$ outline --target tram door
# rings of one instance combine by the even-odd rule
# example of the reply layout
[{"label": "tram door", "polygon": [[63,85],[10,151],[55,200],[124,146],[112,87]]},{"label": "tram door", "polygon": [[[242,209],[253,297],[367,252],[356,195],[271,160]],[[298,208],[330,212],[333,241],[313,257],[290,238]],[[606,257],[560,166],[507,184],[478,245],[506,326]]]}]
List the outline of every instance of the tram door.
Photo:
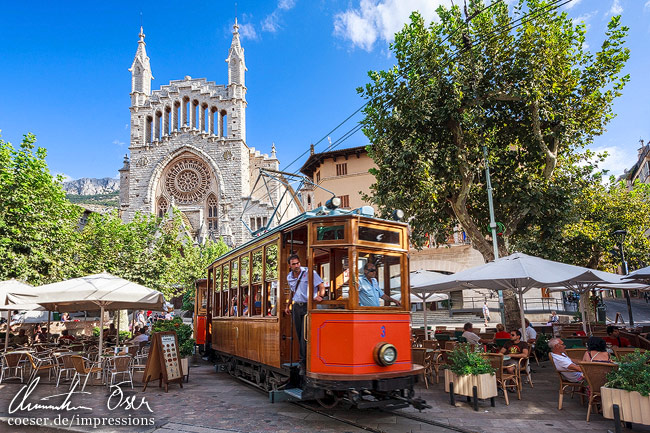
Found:
[{"label": "tram door", "polygon": [[282,261],[279,266],[284,270],[281,274],[279,284],[281,288],[281,299],[279,304],[282,320],[280,320],[281,348],[281,357],[282,363],[299,363],[299,342],[294,327],[291,314],[286,315],[284,311],[288,301],[291,297],[291,291],[287,280],[287,276],[289,272],[289,266],[287,260],[291,254],[298,254],[302,267],[308,267],[307,242],[307,228],[303,227],[284,234]]}]

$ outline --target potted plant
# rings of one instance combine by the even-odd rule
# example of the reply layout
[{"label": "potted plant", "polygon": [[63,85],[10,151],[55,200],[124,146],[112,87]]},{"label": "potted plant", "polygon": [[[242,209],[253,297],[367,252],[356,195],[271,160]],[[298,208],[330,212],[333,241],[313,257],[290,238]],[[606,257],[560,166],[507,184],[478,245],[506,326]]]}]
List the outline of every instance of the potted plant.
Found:
[{"label": "potted plant", "polygon": [[453,393],[469,397],[473,396],[473,387],[477,386],[477,397],[481,399],[491,398],[497,396],[497,386],[495,372],[491,366],[489,361],[479,353],[472,351],[470,344],[458,344],[449,355],[449,365],[445,372],[445,391],[450,392],[450,383],[453,383]]},{"label": "potted plant", "polygon": [[175,317],[171,320],[159,320],[154,323],[152,328],[152,332],[158,332],[171,331],[176,332],[177,336],[179,352],[181,359],[182,370],[184,375],[189,375],[189,357],[193,354],[195,342],[191,335],[193,331],[191,326],[183,323],[182,318],[178,317]]},{"label": "potted plant", "polygon": [[601,389],[601,395],[603,414],[605,418],[613,419],[613,404],[619,405],[621,421],[650,425],[650,364],[650,352],[642,353],[637,350],[634,352],[615,359],[620,368],[611,371],[607,376],[607,381]]}]

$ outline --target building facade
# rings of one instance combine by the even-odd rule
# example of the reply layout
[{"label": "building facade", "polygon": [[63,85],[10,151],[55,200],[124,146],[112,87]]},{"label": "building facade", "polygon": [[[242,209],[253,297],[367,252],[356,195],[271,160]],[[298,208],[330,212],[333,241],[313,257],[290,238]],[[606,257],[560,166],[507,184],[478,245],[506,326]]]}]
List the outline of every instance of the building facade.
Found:
[{"label": "building facade", "polygon": [[[187,229],[199,242],[209,237],[216,239],[221,237],[231,245],[237,245],[249,239],[251,235],[239,218],[249,221],[266,221],[274,209],[265,191],[250,191],[260,168],[279,169],[279,162],[273,149],[270,157],[248,146],[246,142],[246,95],[245,74],[247,70],[236,20],[231,45],[226,59],[228,71],[228,85],[219,85],[203,78],[195,79],[188,76],[181,80],[174,80],[157,90],[151,91],[152,71],[145,47],[145,36],[141,28],[136,54],[130,69],[132,80],[131,91],[130,156],[125,156],[124,165],[120,170],[120,210],[124,221],[131,221],[137,212],[150,213],[163,216],[172,205],[180,210]],[[275,189],[276,201],[280,191]],[[246,206],[246,215],[241,214]]]}]

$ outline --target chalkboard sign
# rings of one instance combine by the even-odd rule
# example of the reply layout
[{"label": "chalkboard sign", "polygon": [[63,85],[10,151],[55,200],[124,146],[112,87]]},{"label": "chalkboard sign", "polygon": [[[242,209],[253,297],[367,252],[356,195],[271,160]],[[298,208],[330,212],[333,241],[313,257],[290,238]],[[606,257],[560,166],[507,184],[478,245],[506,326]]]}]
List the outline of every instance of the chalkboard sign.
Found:
[{"label": "chalkboard sign", "polygon": [[183,374],[178,347],[177,338],[177,334],[172,331],[154,333],[143,377],[144,386],[143,391],[146,390],[147,385],[150,380],[159,380],[159,388],[165,383],[165,392],[168,392],[168,384],[177,381],[182,389],[182,382]]}]

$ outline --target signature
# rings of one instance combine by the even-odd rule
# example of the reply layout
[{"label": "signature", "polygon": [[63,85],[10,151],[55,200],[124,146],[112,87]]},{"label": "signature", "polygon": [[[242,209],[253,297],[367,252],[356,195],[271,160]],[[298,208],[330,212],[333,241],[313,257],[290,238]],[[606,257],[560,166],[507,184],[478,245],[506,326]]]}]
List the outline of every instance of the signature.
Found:
[{"label": "signature", "polygon": [[125,410],[137,410],[144,406],[151,414],[153,412],[145,398],[143,396],[139,402],[136,401],[137,396],[136,395],[125,397],[120,386],[121,384],[129,382],[122,382],[111,386],[111,392],[107,402],[107,408],[111,411],[121,407]]},{"label": "signature", "polygon": [[75,380],[67,393],[58,394],[41,398],[40,401],[46,401],[52,398],[63,396],[65,396],[63,402],[58,405],[47,405],[35,403],[31,403],[27,401],[30,396],[40,381],[40,377],[37,377],[28,384],[23,386],[16,394],[11,401],[8,410],[10,415],[18,411],[29,411],[41,409],[50,410],[61,410],[70,411],[81,410],[83,409],[92,411],[92,408],[84,406],[71,406],[70,400],[74,394],[91,394],[88,392],[76,392],[75,390],[79,384],[79,379]]}]

